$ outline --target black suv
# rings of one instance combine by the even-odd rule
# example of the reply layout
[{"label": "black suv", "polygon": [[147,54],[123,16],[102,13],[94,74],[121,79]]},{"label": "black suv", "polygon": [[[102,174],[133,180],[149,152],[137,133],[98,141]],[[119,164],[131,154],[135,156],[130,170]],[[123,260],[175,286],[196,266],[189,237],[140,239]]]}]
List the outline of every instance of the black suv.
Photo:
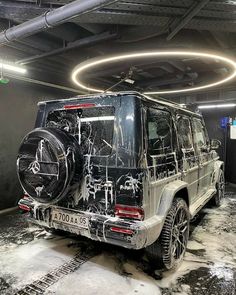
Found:
[{"label": "black suv", "polygon": [[224,185],[223,162],[219,161],[215,150],[217,141],[209,141],[202,117],[175,104],[159,99],[152,99],[135,92],[119,92],[119,93],[92,95],[54,101],[40,102],[35,127],[24,139],[20,147],[17,162],[17,168],[19,179],[25,194],[19,203],[20,208],[27,210],[30,220],[46,228],[64,230],[96,240],[135,249],[146,248],[147,254],[153,259],[158,259],[166,269],[175,268],[182,259],[185,251],[189,233],[189,221],[211,197],[218,206],[224,194]]}]

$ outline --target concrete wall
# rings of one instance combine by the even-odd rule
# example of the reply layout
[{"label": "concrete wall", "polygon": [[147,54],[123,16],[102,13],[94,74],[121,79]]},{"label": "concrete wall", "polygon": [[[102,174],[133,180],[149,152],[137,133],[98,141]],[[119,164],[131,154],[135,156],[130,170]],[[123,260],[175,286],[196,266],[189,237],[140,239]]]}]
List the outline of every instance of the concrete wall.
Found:
[{"label": "concrete wall", "polygon": [[11,81],[6,85],[0,85],[0,209],[8,208],[16,205],[18,200],[22,195],[22,191],[19,184],[16,173],[16,158],[18,149],[21,141],[25,134],[33,128],[37,110],[37,102],[43,100],[68,97],[70,95],[57,90],[32,84],[25,84],[21,82]]}]

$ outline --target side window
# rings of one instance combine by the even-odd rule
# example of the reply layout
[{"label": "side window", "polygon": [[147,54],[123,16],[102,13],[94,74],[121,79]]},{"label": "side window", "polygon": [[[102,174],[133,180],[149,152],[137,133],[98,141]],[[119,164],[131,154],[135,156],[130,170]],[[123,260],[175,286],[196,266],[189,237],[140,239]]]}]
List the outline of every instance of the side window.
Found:
[{"label": "side window", "polygon": [[201,120],[199,119],[194,118],[193,121],[193,127],[194,141],[196,145],[197,148],[200,149],[207,146],[207,136],[205,128]]},{"label": "side window", "polygon": [[184,116],[180,116],[177,121],[178,137],[179,144],[181,149],[188,150],[193,149],[192,134],[191,130],[191,126],[189,118]]},{"label": "side window", "polygon": [[149,108],[147,112],[147,124],[148,146],[148,150],[150,155],[158,155],[167,153],[172,151],[172,121],[170,113],[166,111],[154,109]]}]

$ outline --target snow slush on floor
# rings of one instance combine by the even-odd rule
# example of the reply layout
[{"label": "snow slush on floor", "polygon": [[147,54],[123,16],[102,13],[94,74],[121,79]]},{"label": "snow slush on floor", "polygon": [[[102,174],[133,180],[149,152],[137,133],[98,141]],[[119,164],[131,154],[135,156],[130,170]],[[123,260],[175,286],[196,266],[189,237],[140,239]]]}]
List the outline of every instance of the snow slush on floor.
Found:
[{"label": "snow slush on floor", "polygon": [[0,295],[25,294],[80,294],[84,295],[101,294],[117,295],[122,294],[141,294],[156,295],[160,294],[167,295],[174,294],[191,295],[234,295],[236,286],[236,193],[228,191],[226,198],[220,208],[205,207],[191,225],[191,233],[185,258],[178,270],[174,272],[163,272],[150,266],[145,257],[143,251],[133,251],[68,235],[62,236],[55,236],[35,226],[27,224],[24,216],[18,213],[9,215],[0,215]]}]

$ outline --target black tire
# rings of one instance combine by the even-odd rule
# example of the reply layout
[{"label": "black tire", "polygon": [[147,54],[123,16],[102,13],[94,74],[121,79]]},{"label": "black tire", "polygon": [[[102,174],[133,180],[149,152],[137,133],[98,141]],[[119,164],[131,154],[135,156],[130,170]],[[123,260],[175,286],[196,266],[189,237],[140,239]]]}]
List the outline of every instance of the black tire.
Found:
[{"label": "black tire", "polygon": [[62,199],[70,192],[78,187],[83,174],[83,166],[82,157],[79,146],[75,138],[67,132],[54,128],[37,128],[30,132],[23,140],[20,147],[17,160],[17,171],[20,182],[25,193],[37,201],[44,203],[55,203]]},{"label": "black tire", "polygon": [[186,203],[183,199],[179,198],[175,198],[165,220],[160,237],[151,245],[146,248],[146,252],[149,259],[152,264],[156,264],[158,268],[163,268],[168,270],[172,269],[176,269],[183,259],[186,249],[189,236],[189,220],[190,220],[188,207]]},{"label": "black tire", "polygon": [[222,169],[220,169],[219,174],[218,180],[216,184],[216,190],[217,190],[215,195],[212,200],[214,206],[215,206],[219,207],[221,204],[223,197],[224,199],[225,190],[225,186],[224,173]]}]

